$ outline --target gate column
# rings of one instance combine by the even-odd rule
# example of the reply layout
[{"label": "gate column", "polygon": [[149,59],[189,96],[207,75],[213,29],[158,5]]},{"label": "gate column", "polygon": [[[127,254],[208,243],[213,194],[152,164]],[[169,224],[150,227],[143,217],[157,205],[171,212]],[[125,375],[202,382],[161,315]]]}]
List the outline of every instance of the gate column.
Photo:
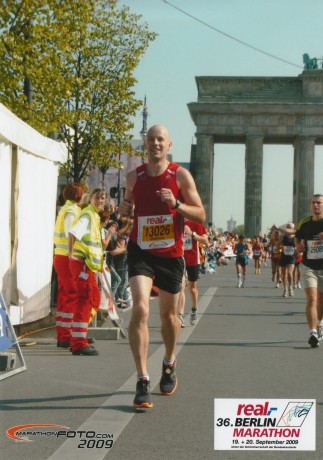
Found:
[{"label": "gate column", "polygon": [[212,135],[196,134],[197,141],[196,146],[195,180],[197,188],[206,212],[206,223],[212,222],[213,204],[213,178],[214,156],[214,138]]},{"label": "gate column", "polygon": [[262,180],[263,158],[263,136],[247,136],[246,141],[245,170],[245,215],[244,213],[245,230],[246,236],[251,237],[258,234],[261,229],[262,217]]},{"label": "gate column", "polygon": [[301,136],[294,140],[294,166],[293,189],[293,221],[297,224],[300,219],[310,214],[309,204],[311,196],[314,194],[314,169],[315,147],[315,137]]}]

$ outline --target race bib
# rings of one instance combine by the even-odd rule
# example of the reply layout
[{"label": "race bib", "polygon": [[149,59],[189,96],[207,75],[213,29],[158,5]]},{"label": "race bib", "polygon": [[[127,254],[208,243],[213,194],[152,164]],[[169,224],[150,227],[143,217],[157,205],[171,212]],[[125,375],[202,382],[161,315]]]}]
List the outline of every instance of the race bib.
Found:
[{"label": "race bib", "polygon": [[307,259],[323,259],[323,241],[318,240],[318,241],[309,240],[308,242],[307,240]]},{"label": "race bib", "polygon": [[293,256],[295,252],[295,248],[292,246],[283,246],[283,254],[289,256]]},{"label": "race bib", "polygon": [[259,250],[254,250],[253,254],[255,255],[253,256],[260,256],[261,255],[261,251]]},{"label": "race bib", "polygon": [[144,216],[138,217],[138,244],[141,248],[145,250],[150,249],[155,249],[172,247],[175,243],[173,215],[159,215],[157,216]]},{"label": "race bib", "polygon": [[192,237],[188,235],[184,237],[184,242],[183,244],[184,250],[192,250],[193,248],[193,246]]}]

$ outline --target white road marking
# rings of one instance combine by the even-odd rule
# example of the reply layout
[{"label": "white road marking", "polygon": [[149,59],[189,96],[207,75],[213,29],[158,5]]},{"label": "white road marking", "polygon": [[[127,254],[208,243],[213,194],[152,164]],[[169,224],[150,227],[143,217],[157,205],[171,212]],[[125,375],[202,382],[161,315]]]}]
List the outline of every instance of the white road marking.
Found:
[{"label": "white road marking", "polygon": [[[135,410],[131,406],[134,395],[137,376],[135,372],[114,394],[110,397],[78,428],[70,428],[74,431],[83,431],[94,432],[102,434],[113,434],[113,440],[116,441],[119,436],[131,420],[135,414]],[[80,441],[80,438],[68,438],[47,460],[75,460],[75,458],[87,460],[103,460],[114,449],[101,448],[81,449],[77,447]],[[148,358],[148,367],[152,391],[159,384],[161,368],[161,364],[164,356],[164,346],[162,345]],[[205,294],[200,296],[198,307],[198,312],[201,317],[204,313],[216,292],[217,288],[211,287],[206,290]],[[195,326],[182,329],[180,333],[179,342],[176,348],[176,354],[178,355],[183,345],[187,342],[195,327]],[[92,441],[97,441],[94,437]]]}]

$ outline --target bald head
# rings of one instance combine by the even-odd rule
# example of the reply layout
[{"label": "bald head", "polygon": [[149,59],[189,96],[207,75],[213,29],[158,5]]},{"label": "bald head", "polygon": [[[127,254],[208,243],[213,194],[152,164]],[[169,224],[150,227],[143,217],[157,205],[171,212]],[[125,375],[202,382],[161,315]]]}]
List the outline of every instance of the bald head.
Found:
[{"label": "bald head", "polygon": [[164,125],[157,124],[149,128],[145,141],[145,148],[147,152],[148,158],[149,159],[155,162],[157,161],[159,162],[162,158],[166,160],[167,155],[172,145],[167,128]]},{"label": "bald head", "polygon": [[147,134],[147,138],[150,134],[150,136],[156,136],[156,134],[161,135],[163,136],[165,140],[170,140],[170,138],[168,130],[165,126],[160,124],[156,124],[149,128]]}]

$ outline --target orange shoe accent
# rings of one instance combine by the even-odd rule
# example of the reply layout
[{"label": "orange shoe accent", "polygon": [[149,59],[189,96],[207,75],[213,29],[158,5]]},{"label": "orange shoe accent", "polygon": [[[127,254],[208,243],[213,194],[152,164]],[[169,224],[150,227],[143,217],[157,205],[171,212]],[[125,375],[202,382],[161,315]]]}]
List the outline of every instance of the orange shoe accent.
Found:
[{"label": "orange shoe accent", "polygon": [[151,408],[153,407],[153,403],[146,402],[142,402],[144,403],[138,404],[133,403],[133,407],[136,408]]},{"label": "orange shoe accent", "polygon": [[166,393],[168,392],[161,392],[162,395],[170,396],[170,395],[174,394],[177,388],[178,380],[176,377],[176,383],[174,389],[170,392]]}]

